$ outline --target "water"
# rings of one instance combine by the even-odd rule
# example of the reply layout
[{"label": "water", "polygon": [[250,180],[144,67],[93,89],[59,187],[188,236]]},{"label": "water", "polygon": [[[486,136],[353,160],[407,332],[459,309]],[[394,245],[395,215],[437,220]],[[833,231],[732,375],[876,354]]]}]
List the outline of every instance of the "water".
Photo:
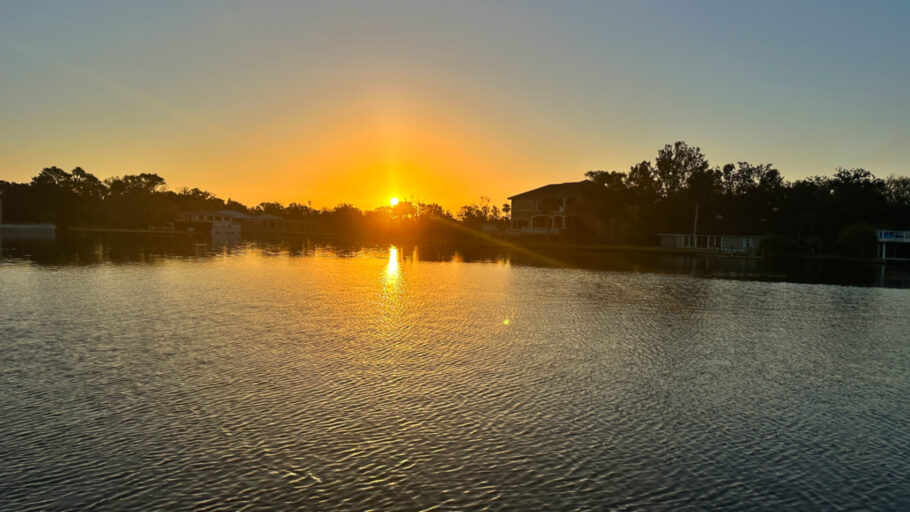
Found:
[{"label": "water", "polygon": [[632,255],[611,270],[521,265],[506,257],[479,257],[471,264],[459,253],[409,247],[242,245],[227,248],[131,249],[96,240],[69,253],[5,246],[0,278],[0,510],[181,510],[307,509],[312,510],[584,510],[819,509],[907,510],[910,506],[910,291],[899,289],[701,277],[678,273],[632,272]]}]

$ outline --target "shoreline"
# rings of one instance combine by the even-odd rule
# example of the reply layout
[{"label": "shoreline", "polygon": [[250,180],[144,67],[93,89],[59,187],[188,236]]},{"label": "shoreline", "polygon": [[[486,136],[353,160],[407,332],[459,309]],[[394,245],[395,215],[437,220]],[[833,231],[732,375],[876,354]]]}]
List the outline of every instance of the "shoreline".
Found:
[{"label": "shoreline", "polygon": [[[889,263],[909,263],[910,258],[871,258],[850,256],[835,254],[791,254],[769,255],[740,254],[709,250],[700,250],[639,245],[565,242],[537,239],[506,238],[477,236],[462,240],[419,238],[388,240],[371,239],[362,235],[343,233],[271,233],[248,236],[241,236],[241,240],[250,241],[286,238],[343,238],[371,243],[390,243],[462,245],[526,249],[544,249],[562,251],[581,251],[593,253],[622,253],[702,257],[749,260],[817,260],[880,264]],[[196,237],[206,239],[211,239],[209,234],[179,230],[84,227],[59,228],[59,233],[92,234],[145,234]]]}]

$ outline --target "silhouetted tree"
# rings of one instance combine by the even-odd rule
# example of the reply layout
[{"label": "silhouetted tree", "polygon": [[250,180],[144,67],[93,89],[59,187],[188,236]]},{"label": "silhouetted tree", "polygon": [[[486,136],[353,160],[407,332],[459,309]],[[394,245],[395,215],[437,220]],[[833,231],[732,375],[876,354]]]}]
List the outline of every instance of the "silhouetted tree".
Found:
[{"label": "silhouetted tree", "polygon": [[656,176],[660,192],[665,198],[681,192],[687,185],[690,177],[693,173],[708,171],[709,163],[698,147],[689,147],[685,142],[679,141],[672,145],[667,145],[659,151],[655,162]]}]

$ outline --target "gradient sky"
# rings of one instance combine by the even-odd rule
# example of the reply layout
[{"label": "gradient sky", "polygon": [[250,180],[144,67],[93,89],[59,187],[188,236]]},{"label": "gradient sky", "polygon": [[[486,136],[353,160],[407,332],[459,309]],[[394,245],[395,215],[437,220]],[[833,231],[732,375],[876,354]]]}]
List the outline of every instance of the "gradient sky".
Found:
[{"label": "gradient sky", "polygon": [[501,204],[507,196],[551,182],[578,180],[590,169],[627,170],[632,163],[653,158],[660,146],[680,139],[702,148],[712,165],[743,160],[774,163],[787,179],[831,173],[836,166],[867,168],[879,176],[910,175],[910,2],[715,1],[619,2],[206,2],[42,2],[0,0],[0,179],[25,182],[45,166],[82,167],[100,177],[154,171],[166,178],[171,189],[192,185],[251,205],[270,200],[332,206],[342,201],[373,209],[394,195],[456,207],[486,195]]}]

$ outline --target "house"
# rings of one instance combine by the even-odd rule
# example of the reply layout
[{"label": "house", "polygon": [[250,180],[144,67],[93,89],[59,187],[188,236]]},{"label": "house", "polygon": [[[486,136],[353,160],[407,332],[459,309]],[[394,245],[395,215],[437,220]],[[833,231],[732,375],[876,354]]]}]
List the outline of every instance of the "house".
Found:
[{"label": "house", "polygon": [[601,187],[595,183],[588,180],[577,182],[572,182],[548,185],[509,197],[511,204],[511,226],[509,232],[513,234],[558,234],[579,222],[579,218],[572,214],[572,205],[581,199],[595,194]]},{"label": "house", "polygon": [[213,236],[265,235],[274,234],[297,234],[305,232],[304,225],[301,221],[292,221],[270,214],[252,215],[232,210],[219,210],[217,211],[192,211],[182,213],[175,224],[176,229],[181,229],[203,233],[208,232]]},{"label": "house", "polygon": [[[693,249],[742,254],[758,254],[764,236],[750,235],[714,235],[706,234],[702,235],[682,234],[658,234],[661,247],[670,248]],[[695,243],[693,247],[693,236]]]},{"label": "house", "polygon": [[242,232],[242,221],[237,215],[246,216],[240,212],[228,211],[192,211],[182,213],[173,226],[177,229],[202,233],[209,233],[212,237],[239,236]]}]

